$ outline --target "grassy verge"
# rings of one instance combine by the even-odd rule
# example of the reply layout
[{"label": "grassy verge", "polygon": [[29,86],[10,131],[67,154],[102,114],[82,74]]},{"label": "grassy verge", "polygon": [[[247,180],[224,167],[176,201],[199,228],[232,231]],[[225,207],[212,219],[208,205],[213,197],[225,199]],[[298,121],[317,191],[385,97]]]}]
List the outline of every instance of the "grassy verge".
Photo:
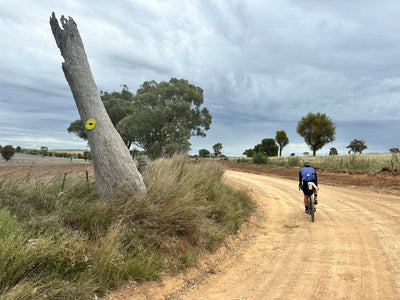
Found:
[{"label": "grassy verge", "polygon": [[[300,157],[268,157],[265,163],[270,166],[287,167],[301,167],[304,161],[311,161],[312,166],[329,169],[341,170],[345,171],[348,170],[366,172],[378,172],[384,168],[400,170],[400,153],[383,153],[381,154],[342,155],[332,156]],[[253,162],[256,163],[259,161],[255,162],[253,158]]]},{"label": "grassy verge", "polygon": [[69,175],[61,195],[62,176],[56,178],[37,180],[28,177],[20,180],[3,180],[0,184],[0,299],[89,299],[102,294],[127,280],[143,281],[158,278],[161,271],[173,273],[196,263],[198,254],[202,251],[214,251],[228,234],[235,233],[254,209],[255,204],[246,192],[234,190],[223,183],[223,169],[214,163],[189,164],[185,156],[177,156],[170,159],[162,159],[151,163],[145,181],[148,191],[146,196],[128,198],[117,206],[100,201],[93,182],[89,185],[80,177]]}]

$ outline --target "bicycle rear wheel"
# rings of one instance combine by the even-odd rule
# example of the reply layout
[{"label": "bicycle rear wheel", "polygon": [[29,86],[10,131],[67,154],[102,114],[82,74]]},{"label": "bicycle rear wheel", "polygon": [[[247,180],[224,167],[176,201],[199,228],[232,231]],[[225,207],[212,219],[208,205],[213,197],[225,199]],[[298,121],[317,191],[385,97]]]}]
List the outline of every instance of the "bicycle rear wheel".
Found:
[{"label": "bicycle rear wheel", "polygon": [[315,207],[314,200],[314,195],[310,195],[309,198],[309,209],[311,217],[311,221],[314,222]]}]

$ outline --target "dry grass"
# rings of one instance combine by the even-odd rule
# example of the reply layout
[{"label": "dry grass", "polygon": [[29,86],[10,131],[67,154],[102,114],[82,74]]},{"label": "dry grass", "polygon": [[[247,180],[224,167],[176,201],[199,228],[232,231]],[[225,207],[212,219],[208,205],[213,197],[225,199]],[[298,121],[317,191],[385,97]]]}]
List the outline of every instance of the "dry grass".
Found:
[{"label": "dry grass", "polygon": [[400,169],[400,153],[381,153],[379,154],[358,154],[330,156],[302,157],[271,157],[267,160],[269,165],[280,166],[295,166],[300,167],[304,161],[311,161],[312,166],[330,169],[343,170],[350,170],[366,172],[375,172],[379,171],[383,168],[396,169]]},{"label": "dry grass", "polygon": [[22,179],[3,181],[0,186],[0,299],[87,299],[96,294],[103,295],[108,289],[116,287],[126,280],[136,280],[140,281],[158,278],[158,272],[176,272],[195,263],[199,252],[215,250],[227,235],[235,233],[254,208],[254,203],[246,192],[233,190],[223,184],[223,171],[220,166],[212,163],[190,164],[186,156],[176,156],[170,159],[162,159],[151,163],[145,181],[148,191],[146,196],[133,196],[118,202],[118,206],[100,201],[92,177],[90,186],[81,176],[73,175],[69,176],[64,188],[63,194],[59,194],[63,176],[37,180],[28,176]]}]

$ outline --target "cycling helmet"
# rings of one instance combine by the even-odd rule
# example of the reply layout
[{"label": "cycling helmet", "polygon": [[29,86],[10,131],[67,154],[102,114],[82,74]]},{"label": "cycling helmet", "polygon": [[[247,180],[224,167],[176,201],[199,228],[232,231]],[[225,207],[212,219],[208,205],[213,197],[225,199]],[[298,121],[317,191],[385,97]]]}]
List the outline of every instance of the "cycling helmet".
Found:
[{"label": "cycling helmet", "polygon": [[311,162],[310,161],[306,161],[305,163],[304,161],[304,166],[309,167],[311,166]]}]

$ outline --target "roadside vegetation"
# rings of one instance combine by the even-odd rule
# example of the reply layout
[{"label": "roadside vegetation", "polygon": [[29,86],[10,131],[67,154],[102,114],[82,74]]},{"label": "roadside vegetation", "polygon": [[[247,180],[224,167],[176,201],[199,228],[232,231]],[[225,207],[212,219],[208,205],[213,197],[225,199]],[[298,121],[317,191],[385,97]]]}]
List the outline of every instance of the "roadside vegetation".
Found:
[{"label": "roadside vegetation", "polygon": [[126,280],[144,281],[160,278],[160,274],[172,274],[197,263],[199,253],[206,251],[213,252],[220,246],[226,236],[235,233],[255,208],[255,204],[246,191],[232,189],[223,183],[223,168],[213,162],[189,163],[187,156],[175,156],[170,159],[160,159],[150,163],[148,174],[145,179],[148,194],[108,203],[101,202],[92,177],[89,184],[70,174],[61,193],[63,177],[36,179],[29,177],[17,179],[3,179],[0,183],[0,299],[88,299],[117,287]]},{"label": "roadside vegetation", "polygon": [[369,154],[330,155],[328,156],[306,156],[270,157],[264,156],[260,154],[251,158],[241,158],[237,159],[237,162],[242,163],[248,163],[252,162],[258,164],[264,164],[269,166],[284,167],[301,167],[305,161],[311,161],[312,166],[322,168],[346,171],[348,170],[352,171],[371,172],[371,173],[380,171],[383,169],[396,170],[400,170],[400,153],[396,152],[391,153]]}]

